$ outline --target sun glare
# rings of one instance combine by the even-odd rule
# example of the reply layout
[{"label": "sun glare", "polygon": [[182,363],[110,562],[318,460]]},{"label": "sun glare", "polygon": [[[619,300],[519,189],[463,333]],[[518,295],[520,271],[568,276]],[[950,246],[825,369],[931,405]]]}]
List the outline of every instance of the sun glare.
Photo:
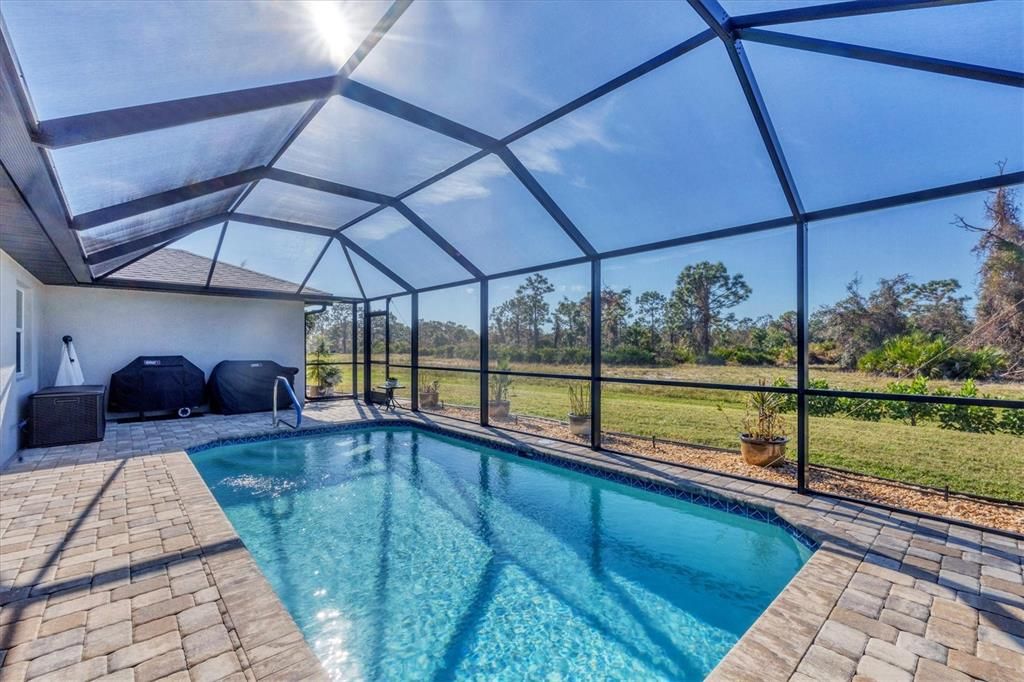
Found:
[{"label": "sun glare", "polygon": [[349,15],[345,4],[326,0],[311,0],[304,3],[304,7],[324,50],[329,54],[332,61],[339,67],[345,63],[356,48],[359,39],[355,34],[354,28],[356,24]]}]

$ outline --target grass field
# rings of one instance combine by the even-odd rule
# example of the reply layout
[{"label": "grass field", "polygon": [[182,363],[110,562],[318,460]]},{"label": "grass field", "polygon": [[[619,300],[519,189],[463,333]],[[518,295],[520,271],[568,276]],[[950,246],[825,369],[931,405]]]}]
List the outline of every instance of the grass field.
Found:
[{"label": "grass field", "polygon": [[[842,417],[813,417],[810,421],[810,461],[900,481],[940,487],[948,485],[950,490],[1024,501],[1024,439],[1007,434],[976,434],[941,429],[934,423],[913,426],[893,421],[870,422]],[[748,393],[744,392],[606,383],[602,390],[602,428],[606,431],[673,440],[736,450]],[[568,380],[515,377],[511,390],[512,413],[564,420],[569,410]],[[712,381],[719,383],[752,383],[760,375],[771,381],[785,368],[683,367],[663,369],[617,368],[618,376],[646,376],[686,380]],[[421,370],[420,382],[441,380],[441,401],[456,405],[479,406],[479,385],[476,373]],[[879,389],[891,380],[860,373],[823,370],[840,379],[836,384],[854,390]],[[1024,397],[1024,386],[1017,384],[986,385],[984,392],[1016,399]],[[513,366],[513,370],[586,374],[586,369],[533,365]],[[409,369],[392,368],[391,374],[407,386],[410,382]],[[374,367],[373,383],[383,382],[384,366]],[[423,364],[448,366],[449,361],[423,358]],[[351,385],[350,369],[343,369],[345,386]],[[793,434],[796,417],[790,414],[788,430]]]}]

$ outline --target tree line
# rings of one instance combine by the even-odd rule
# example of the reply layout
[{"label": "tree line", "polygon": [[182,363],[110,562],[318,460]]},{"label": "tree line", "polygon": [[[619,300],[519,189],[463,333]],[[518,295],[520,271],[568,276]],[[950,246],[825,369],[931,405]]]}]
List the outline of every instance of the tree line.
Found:
[{"label": "tree line", "polygon": [[[960,281],[948,278],[917,283],[905,272],[881,280],[867,293],[858,277],[849,282],[843,299],[814,310],[809,320],[810,362],[897,376],[925,376],[929,378],[1024,378],[1024,234],[1016,195],[1013,189],[1001,188],[990,193],[985,204],[986,225],[976,226],[957,216],[953,224],[979,236],[974,250],[980,261],[979,284],[973,312]],[[703,261],[684,266],[669,292],[604,288],[600,289],[602,358],[605,363],[659,366],[685,363],[765,365],[792,365],[796,359],[797,321],[795,310],[756,318],[736,316],[735,309],[754,293],[742,273],[730,273],[723,262]],[[589,362],[591,294],[551,301],[556,288],[546,276],[538,272],[527,277],[510,298],[492,309],[489,320],[490,353],[513,361],[579,365]],[[423,320],[419,328],[421,355],[471,359],[479,357],[479,336],[475,330],[456,322]],[[337,340],[337,353],[349,352],[351,334],[349,306],[335,306],[317,317],[315,332]],[[392,352],[408,352],[409,327],[392,314]],[[383,344],[383,329],[374,332],[374,341]]]}]

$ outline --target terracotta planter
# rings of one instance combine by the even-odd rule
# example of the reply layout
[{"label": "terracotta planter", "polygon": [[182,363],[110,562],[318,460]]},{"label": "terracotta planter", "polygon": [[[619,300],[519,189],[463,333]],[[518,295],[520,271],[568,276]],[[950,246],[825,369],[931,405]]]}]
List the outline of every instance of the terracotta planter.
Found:
[{"label": "terracotta planter", "polygon": [[510,411],[510,401],[506,400],[488,400],[488,415],[490,419],[503,420],[508,418]]},{"label": "terracotta planter", "polygon": [[435,392],[419,392],[419,404],[420,408],[431,409],[437,409],[439,402],[439,393]]},{"label": "terracotta planter", "polygon": [[570,430],[573,435],[581,437],[589,437],[591,433],[591,415],[580,415],[568,414]]},{"label": "terracotta planter", "polygon": [[785,462],[785,451],[788,438],[781,438],[777,440],[769,441],[754,439],[741,434],[741,453],[746,463],[757,466],[767,467],[772,466],[779,466]]}]

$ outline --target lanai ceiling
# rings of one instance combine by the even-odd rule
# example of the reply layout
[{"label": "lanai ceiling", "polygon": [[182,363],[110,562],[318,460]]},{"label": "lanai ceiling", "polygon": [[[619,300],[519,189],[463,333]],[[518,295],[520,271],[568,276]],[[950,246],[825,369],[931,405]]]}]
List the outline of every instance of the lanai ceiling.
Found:
[{"label": "lanai ceiling", "polygon": [[[27,2],[8,0],[3,6],[6,88],[17,102],[4,105],[3,164],[67,261],[76,258],[78,281],[216,292],[249,289],[302,298],[372,298],[706,238],[791,225],[1024,181],[1024,5],[1014,0],[866,0],[830,2],[734,0],[559,2]],[[42,167],[56,192],[46,195],[33,164]],[[28,151],[11,128],[19,126],[36,150]],[[1005,159],[1004,175],[996,174],[992,159]]]}]

